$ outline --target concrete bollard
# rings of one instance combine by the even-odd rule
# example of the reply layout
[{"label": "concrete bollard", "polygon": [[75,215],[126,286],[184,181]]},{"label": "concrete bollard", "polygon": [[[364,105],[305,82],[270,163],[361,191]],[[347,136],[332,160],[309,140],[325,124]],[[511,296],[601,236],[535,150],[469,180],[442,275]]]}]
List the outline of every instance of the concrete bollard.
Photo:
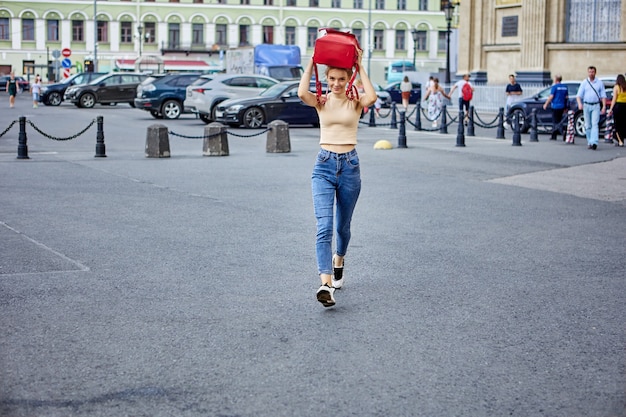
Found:
[{"label": "concrete bollard", "polygon": [[149,126],[147,130],[145,150],[145,156],[149,158],[169,158],[170,156],[169,135],[167,126],[160,124],[154,124]]},{"label": "concrete bollard", "polygon": [[266,153],[287,153],[291,151],[290,142],[290,137],[288,123],[281,120],[275,120],[268,124],[269,131],[268,132],[266,142]]},{"label": "concrete bollard", "polygon": [[204,127],[203,156],[228,156],[229,154],[228,140],[227,135],[226,126],[218,122],[214,122]]}]

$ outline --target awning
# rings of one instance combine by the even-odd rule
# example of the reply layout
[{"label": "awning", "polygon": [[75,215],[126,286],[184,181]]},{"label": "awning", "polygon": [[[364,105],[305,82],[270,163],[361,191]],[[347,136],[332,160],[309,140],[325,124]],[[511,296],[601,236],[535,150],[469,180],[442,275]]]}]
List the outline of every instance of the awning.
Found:
[{"label": "awning", "polygon": [[[212,65],[204,61],[192,60],[163,60],[162,69],[164,71],[193,71],[204,72],[217,71],[222,70],[220,66]],[[136,60],[132,59],[117,59],[115,62],[115,66],[118,70],[131,71],[135,71],[135,64]],[[141,71],[159,71],[160,63],[153,62],[155,63],[143,61],[141,64]]]}]

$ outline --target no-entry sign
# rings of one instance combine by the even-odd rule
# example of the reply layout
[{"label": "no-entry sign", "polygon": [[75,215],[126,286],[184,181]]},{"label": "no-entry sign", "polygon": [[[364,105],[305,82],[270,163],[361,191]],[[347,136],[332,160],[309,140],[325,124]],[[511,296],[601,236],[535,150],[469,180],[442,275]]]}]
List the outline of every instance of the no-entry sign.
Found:
[{"label": "no-entry sign", "polygon": [[69,57],[71,54],[71,49],[67,48],[63,48],[61,52],[63,57]]}]

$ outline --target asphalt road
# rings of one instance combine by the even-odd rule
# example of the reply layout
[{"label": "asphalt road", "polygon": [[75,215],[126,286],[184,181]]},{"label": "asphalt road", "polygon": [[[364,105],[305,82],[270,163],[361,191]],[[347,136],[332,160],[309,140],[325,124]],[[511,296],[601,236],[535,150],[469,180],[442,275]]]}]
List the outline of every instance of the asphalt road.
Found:
[{"label": "asphalt road", "polygon": [[[336,293],[337,306],[326,310],[314,299],[318,284],[314,252],[315,228],[310,192],[310,174],[317,148],[318,129],[290,128],[291,153],[271,154],[265,151],[266,134],[250,136],[260,131],[230,130],[228,157],[202,157],[202,140],[170,136],[171,158],[145,158],[146,127],[161,122],[178,134],[202,136],[205,124],[191,116],[165,123],[126,105],[78,109],[71,105],[33,109],[26,96],[19,96],[17,109],[8,109],[7,95],[0,95],[0,134],[22,114],[33,124],[26,124],[29,159],[17,159],[18,132],[16,124],[0,138],[0,413],[4,416],[371,416],[626,416],[626,257],[626,156],[624,149],[601,143],[597,151],[587,150],[583,139],[569,145],[543,137],[532,143],[525,134],[519,147],[490,135],[465,138],[466,147],[456,147],[456,130],[447,135],[406,130],[406,149],[398,149],[398,129],[359,127],[363,188],[353,221],[353,236],[346,262],[346,287]],[[74,140],[53,141],[36,130],[63,140],[85,128],[98,114],[104,117],[106,158],[95,158],[96,127]],[[395,146],[390,150],[374,150],[375,142],[385,139]]]}]

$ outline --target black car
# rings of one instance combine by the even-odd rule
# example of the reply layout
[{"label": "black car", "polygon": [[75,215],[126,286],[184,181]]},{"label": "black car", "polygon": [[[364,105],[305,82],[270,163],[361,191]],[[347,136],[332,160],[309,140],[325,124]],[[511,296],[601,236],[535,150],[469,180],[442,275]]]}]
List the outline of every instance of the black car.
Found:
[{"label": "black car", "polygon": [[[29,91],[30,89],[30,82],[21,76],[14,76],[17,81],[17,90],[18,94],[20,94],[25,91]],[[0,91],[6,91],[6,86],[7,82],[10,78],[10,76],[6,75],[8,76],[1,76],[0,79]]]},{"label": "black car", "polygon": [[[392,102],[399,104],[401,104],[402,100],[400,88],[401,81],[397,81],[389,84],[384,89],[390,94]],[[412,89],[410,93],[409,104],[415,104],[421,101],[421,84],[413,82],[412,85]]]},{"label": "black car", "polygon": [[133,108],[137,86],[148,77],[146,74],[134,73],[110,73],[94,80],[88,84],[77,85],[68,88],[65,93],[64,99],[70,101],[78,107],[91,108],[97,103],[104,104],[128,103]]},{"label": "black car", "polygon": [[[299,81],[285,81],[277,84],[265,90],[256,97],[237,99],[229,99],[218,104],[216,111],[216,121],[236,127],[241,126],[248,128],[257,128],[275,120],[281,120],[290,124],[307,124],[319,127],[319,120],[316,109],[303,103],[297,94]],[[311,83],[311,91],[315,92],[315,84]]]},{"label": "black car", "polygon": [[[552,127],[552,112],[550,108],[544,110],[543,105],[550,95],[551,87],[547,87],[531,97],[525,98],[511,105],[507,117],[511,122],[517,115],[521,133],[525,133],[529,131],[532,111],[536,109],[538,128],[545,130],[550,131]],[[586,129],[584,120],[583,111],[578,109],[576,97],[581,81],[563,81],[562,84],[567,86],[569,99],[567,110],[574,110],[574,129],[577,136],[584,137]],[[608,79],[601,78],[605,86],[607,97],[607,105],[612,100],[612,90],[616,78]],[[603,130],[605,125],[605,115],[601,115],[600,120],[600,129]]]},{"label": "black car", "polygon": [[176,119],[184,112],[184,101],[186,97],[186,87],[200,77],[201,73],[166,73],[162,74],[152,74],[137,87],[136,94],[134,101],[135,107],[149,112],[154,118],[161,119]]},{"label": "black car", "polygon": [[59,106],[63,100],[64,92],[71,86],[88,83],[101,76],[107,74],[106,72],[83,72],[72,75],[59,83],[45,85],[41,87],[40,102],[46,105]]}]

